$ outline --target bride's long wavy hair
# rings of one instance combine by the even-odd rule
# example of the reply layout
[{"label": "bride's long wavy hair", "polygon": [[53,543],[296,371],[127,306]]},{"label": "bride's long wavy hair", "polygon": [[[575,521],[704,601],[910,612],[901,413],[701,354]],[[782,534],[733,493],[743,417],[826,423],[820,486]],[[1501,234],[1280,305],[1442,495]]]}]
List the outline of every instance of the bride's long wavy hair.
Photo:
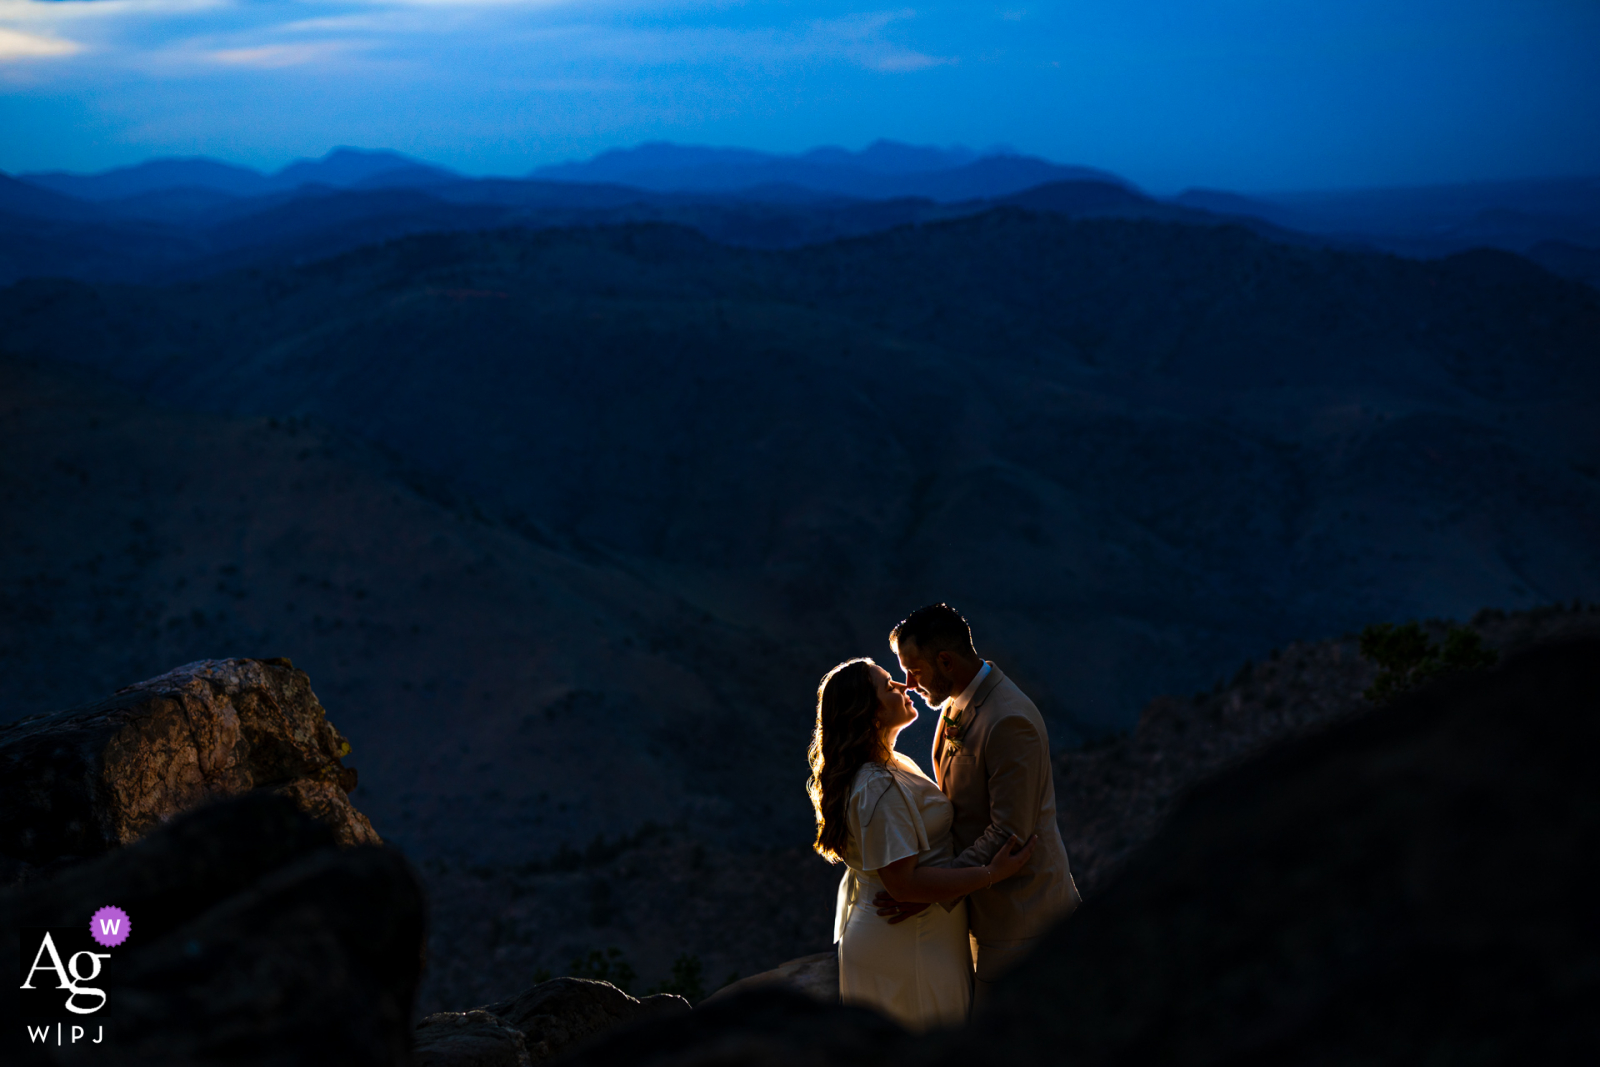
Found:
[{"label": "bride's long wavy hair", "polygon": [[871,668],[877,665],[871,658],[857,658],[837,665],[825,675],[818,686],[815,727],[807,755],[812,772],[807,787],[815,812],[817,834],[813,849],[831,863],[841,863],[848,838],[847,802],[856,772],[868,761],[885,762],[891,754],[879,726],[880,700]]}]

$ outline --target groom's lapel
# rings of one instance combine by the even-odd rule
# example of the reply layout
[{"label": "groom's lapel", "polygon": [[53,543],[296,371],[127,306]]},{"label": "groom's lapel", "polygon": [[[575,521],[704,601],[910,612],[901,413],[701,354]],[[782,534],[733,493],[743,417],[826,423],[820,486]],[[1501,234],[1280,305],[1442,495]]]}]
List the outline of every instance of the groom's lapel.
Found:
[{"label": "groom's lapel", "polygon": [[[971,729],[982,708],[1004,677],[999,668],[990,661],[986,661],[990,667],[990,674],[979,687],[963,714],[967,724],[962,734],[963,738],[970,736]],[[935,771],[935,781],[942,789],[946,758],[953,754],[944,743],[945,737],[945,719],[942,709],[933,747],[933,763]]]},{"label": "groom's lapel", "polygon": [[[976,691],[962,715],[965,724],[961,732],[962,751],[967,751],[967,738],[973,738],[973,732],[988,700],[1004,677],[999,668],[989,661],[990,673]],[[954,755],[954,750],[947,745],[943,754],[947,759]],[[944,723],[941,716],[941,729]],[[942,772],[942,765],[937,765]]]}]

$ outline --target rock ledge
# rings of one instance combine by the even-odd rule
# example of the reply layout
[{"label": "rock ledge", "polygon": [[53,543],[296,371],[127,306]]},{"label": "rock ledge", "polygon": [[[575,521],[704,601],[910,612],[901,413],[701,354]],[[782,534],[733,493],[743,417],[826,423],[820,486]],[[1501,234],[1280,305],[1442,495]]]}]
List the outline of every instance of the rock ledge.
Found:
[{"label": "rock ledge", "polygon": [[307,813],[332,827],[340,845],[381,844],[368,819],[353,807],[345,794],[355,785],[355,771],[341,763],[351,747],[328,720],[306,677],[287,660],[226,659],[198,661],[123,689],[107,699],[76,708],[30,717],[0,728],[0,881],[14,881],[36,870],[95,856],[136,841],[175,815],[209,801],[264,788],[282,794]]}]

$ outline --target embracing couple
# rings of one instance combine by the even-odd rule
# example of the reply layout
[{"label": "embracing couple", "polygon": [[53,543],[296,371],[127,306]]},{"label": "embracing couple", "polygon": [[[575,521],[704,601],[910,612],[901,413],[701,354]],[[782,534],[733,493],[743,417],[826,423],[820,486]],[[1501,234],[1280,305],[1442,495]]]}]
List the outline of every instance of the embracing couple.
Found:
[{"label": "embracing couple", "polygon": [[[1049,927],[1079,903],[1056,818],[1047,728],[1034,704],[997,666],[978,657],[967,621],[945,603],[919,608],[893,628],[889,639],[906,681],[898,682],[869,658],[851,660],[830,670],[819,685],[809,787],[817,822],[816,850],[831,862],[845,863],[835,922],[842,1000],[879,1009],[915,1030],[965,1023],[975,994],[981,1003],[991,984],[1026,954]],[[911,689],[941,713],[932,751],[933,780],[895,747],[899,733],[917,719]]]}]

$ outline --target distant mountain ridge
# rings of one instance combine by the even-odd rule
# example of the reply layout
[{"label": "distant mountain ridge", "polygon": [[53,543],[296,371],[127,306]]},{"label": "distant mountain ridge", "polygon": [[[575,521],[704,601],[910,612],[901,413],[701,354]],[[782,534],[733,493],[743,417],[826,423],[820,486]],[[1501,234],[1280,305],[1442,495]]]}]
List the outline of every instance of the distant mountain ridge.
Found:
[{"label": "distant mountain ridge", "polygon": [[1152,197],[1116,174],[1008,152],[917,146],[881,140],[858,151],[828,146],[793,154],[656,142],[602,153],[592,159],[538,168],[523,178],[472,178],[395,152],[337,148],[318,159],[293,162],[270,175],[210,159],[160,159],[97,174],[35,173],[0,180],[0,284],[27,277],[63,276],[92,281],[176,282],[249,266],[305,262],[410,234],[518,226],[531,229],[654,221],[686,225],[721,243],[747,247],[793,247],[974,214],[1001,203],[1078,217],[1144,218],[1201,225],[1239,225],[1281,243],[1381,250],[1416,258],[1433,258],[1484,246],[1516,252],[1558,275],[1600,286],[1600,177],[1379,189],[1246,195],[1195,188],[1170,198]]},{"label": "distant mountain ridge", "polygon": [[[1004,152],[982,156],[966,148],[945,149],[880,140],[855,153],[839,147],[820,147],[792,156],[747,149],[687,146],[658,142],[604,152],[592,159],[535,168],[527,178],[543,182],[619,184],[654,192],[735,192],[790,187],[831,195],[870,198],[921,196],[941,200],[1002,196],[1051,181],[1086,180],[1132,186],[1114,174],[1089,167],[1064,166],[1036,157]],[[172,189],[205,189],[237,197],[257,197],[313,185],[341,188],[432,185],[463,180],[459,173],[394,152],[338,147],[317,160],[300,159],[270,174],[204,157],[162,158],[92,174],[57,171],[24,173],[19,180],[81,201],[108,202]]]},{"label": "distant mountain ridge", "polygon": [[261,196],[316,184],[338,187],[352,187],[388,176],[405,175],[409,184],[458,178],[455,172],[390,151],[370,151],[338,146],[319,159],[296,161],[271,174],[203,157],[154,159],[143,163],[90,174],[77,174],[61,171],[19,174],[21,180],[44,189],[83,200],[104,202],[172,189],[206,189],[237,197]]},{"label": "distant mountain ridge", "polygon": [[1217,190],[1189,189],[1172,199],[1176,205],[1228,215],[1253,217],[1290,230],[1323,235],[1413,257],[1441,256],[1473,247],[1494,247],[1526,255],[1555,273],[1600,285],[1600,176],[1445,184],[1404,187],[1288,192],[1247,196]]},{"label": "distant mountain ridge", "polygon": [[[413,233],[466,231],[515,226],[530,229],[662,221],[688,226],[723,244],[744,247],[795,247],[976,214],[1001,204],[1078,217],[1146,218],[1208,226],[1238,224],[1284,243],[1318,243],[1256,219],[1232,219],[1150,198],[1120,181],[1064,180],[1035,185],[1003,196],[941,201],[926,197],[854,198],[780,182],[733,193],[652,191],[621,184],[505,179],[436,179],[411,167],[372,172],[356,184],[341,188],[322,183],[243,198],[212,188],[165,188],[100,202],[80,200],[14,180],[0,180],[0,284],[28,277],[70,277],[88,281],[166,282],[194,279],[244,267],[307,262]],[[947,186],[983,187],[985,166],[1010,167],[1015,162],[1002,159],[933,174]]]},{"label": "distant mountain ridge", "polygon": [[1074,184],[1108,191],[1058,197],[1042,209],[1061,211],[1068,202],[1096,205],[1073,212],[1144,214],[1154,209],[1166,220],[1213,222],[1205,212],[1160,206],[1115,175],[1089,168],[1063,167],[1038,158],[879,141],[859,151],[827,146],[790,157],[743,149],[651,144],[602,154],[591,161],[538,169],[528,178],[469,178],[392,151],[336,148],[320,159],[296,161],[270,175],[210,159],[160,159],[90,175],[50,172],[0,178],[0,285],[26,277],[69,277],[93,281],[170,282],[271,263],[301,263],[409,234],[518,226],[529,228],[655,221],[687,225],[724,244],[760,247],[791,247],[977,212],[1032,190]]},{"label": "distant mountain ridge", "polygon": [[965,148],[943,149],[880,140],[857,152],[829,146],[794,155],[781,155],[742,149],[703,148],[659,142],[605,152],[591,160],[536,168],[529,177],[549,181],[612,182],[660,192],[735,192],[787,185],[839,195],[866,198],[917,196],[939,201],[1003,196],[1052,181],[1095,181],[1132,187],[1123,179],[1106,171],[1080,166],[1063,166],[1040,158],[1009,153],[981,156]]},{"label": "distant mountain ridge", "polygon": [[27,217],[46,219],[84,219],[96,217],[100,213],[92,206],[70,196],[10,176],[0,175],[0,212]]}]

